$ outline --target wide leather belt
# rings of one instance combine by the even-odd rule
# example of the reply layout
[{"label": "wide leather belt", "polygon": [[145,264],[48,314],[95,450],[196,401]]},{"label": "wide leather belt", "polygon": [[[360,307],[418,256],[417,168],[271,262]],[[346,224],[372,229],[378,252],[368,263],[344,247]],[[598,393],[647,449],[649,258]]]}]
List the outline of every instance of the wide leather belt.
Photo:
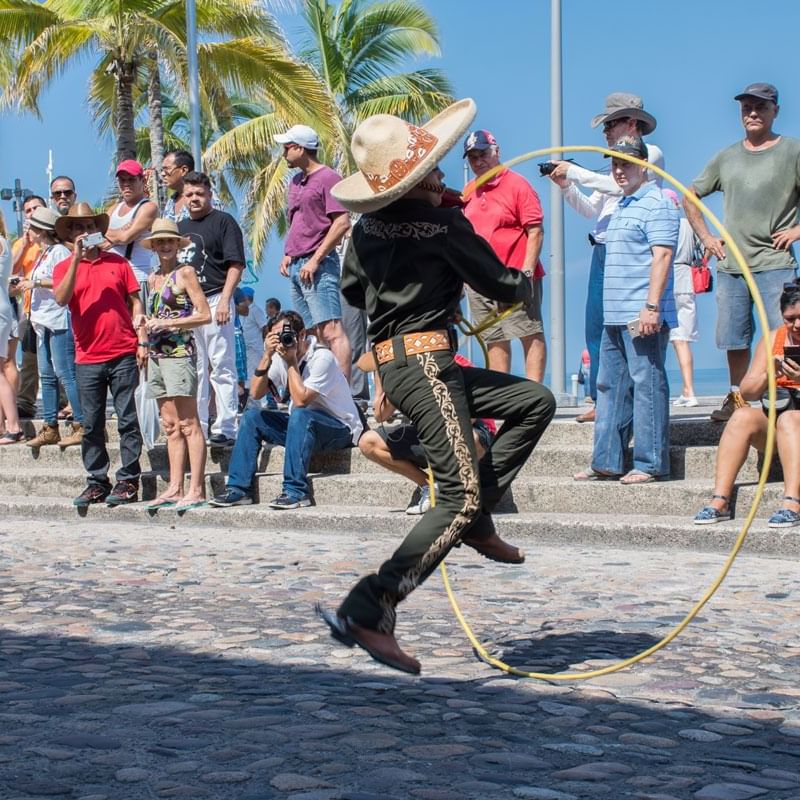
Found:
[{"label": "wide leather belt", "polygon": [[[401,335],[405,354],[409,356],[427,352],[442,351],[451,349],[450,341],[447,330],[436,330]],[[374,345],[375,357],[380,365],[395,359],[394,342],[401,338],[400,336],[379,342]]]}]

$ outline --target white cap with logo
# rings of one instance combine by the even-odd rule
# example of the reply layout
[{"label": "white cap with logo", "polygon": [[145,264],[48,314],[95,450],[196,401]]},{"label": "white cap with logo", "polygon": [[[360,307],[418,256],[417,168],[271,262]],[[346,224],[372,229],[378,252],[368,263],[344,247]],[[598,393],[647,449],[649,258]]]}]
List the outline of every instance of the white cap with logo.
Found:
[{"label": "white cap with logo", "polygon": [[307,149],[314,150],[319,149],[319,137],[316,131],[312,128],[306,125],[296,124],[283,134],[279,134],[274,136],[275,141],[280,144],[287,144],[292,143]]}]

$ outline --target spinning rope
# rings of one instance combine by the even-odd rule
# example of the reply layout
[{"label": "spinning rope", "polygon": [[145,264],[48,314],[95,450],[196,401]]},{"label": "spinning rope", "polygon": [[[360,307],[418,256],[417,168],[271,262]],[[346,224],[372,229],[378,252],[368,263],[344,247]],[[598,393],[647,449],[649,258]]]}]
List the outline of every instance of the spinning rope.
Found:
[{"label": "spinning rope", "polygon": [[[742,547],[760,505],[774,450],[776,381],[773,359],[767,359],[769,409],[768,414],[768,430],[763,462],[754,498],[740,531],[717,577],[682,620],[658,642],[640,653],[611,665],[591,671],[556,673],[528,672],[510,665],[490,655],[478,639],[461,611],[452,588],[444,561],[440,565],[443,583],[454,613],[478,657],[490,666],[507,673],[521,677],[549,681],[580,681],[614,673],[643,660],[656,653],[675,639],[689,624],[712,597],[724,581]],[[753,299],[766,350],[770,352],[769,327],[762,299],[751,272],[733,238],[714,214],[695,194],[663,169],[630,155],[595,146],[569,146],[540,149],[517,157],[489,171],[476,180],[475,189],[502,170],[533,158],[565,152],[596,152],[646,167],[666,180],[708,218],[724,240],[727,249],[741,269]],[[499,314],[490,316],[474,326],[462,321],[460,325],[463,332],[476,337],[488,363],[488,351],[480,333],[522,306],[518,304]],[[435,491],[433,476],[429,474],[431,504],[435,506]]]}]

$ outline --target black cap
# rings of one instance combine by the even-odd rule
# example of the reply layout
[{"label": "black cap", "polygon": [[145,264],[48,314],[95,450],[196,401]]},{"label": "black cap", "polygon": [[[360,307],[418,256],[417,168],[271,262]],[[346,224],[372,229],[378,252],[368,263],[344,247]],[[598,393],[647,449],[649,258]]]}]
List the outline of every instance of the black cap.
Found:
[{"label": "black cap", "polygon": [[[615,152],[633,156],[647,162],[648,158],[647,148],[641,137],[631,136],[627,136],[620,139],[612,145],[609,149]],[[604,157],[608,158],[607,153]]]},{"label": "black cap", "polygon": [[740,101],[748,97],[754,97],[759,99],[771,101],[777,105],[778,103],[778,91],[776,87],[768,83],[754,83],[749,85],[739,94],[735,96],[734,101]]}]

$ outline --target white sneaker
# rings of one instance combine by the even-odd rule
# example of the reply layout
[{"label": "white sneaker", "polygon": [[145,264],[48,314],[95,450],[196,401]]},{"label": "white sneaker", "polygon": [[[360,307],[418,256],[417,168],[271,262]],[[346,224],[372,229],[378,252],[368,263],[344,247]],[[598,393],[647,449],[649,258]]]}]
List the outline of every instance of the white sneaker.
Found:
[{"label": "white sneaker", "polygon": [[[431,507],[430,494],[430,487],[427,482],[424,486],[416,488],[413,494],[405,513],[409,515],[421,515],[428,511]],[[438,485],[434,482],[435,492],[438,493]]]},{"label": "white sneaker", "polygon": [[699,402],[695,396],[692,396],[684,398],[685,403],[682,403],[683,407],[695,407],[699,406]]},{"label": "white sneaker", "polygon": [[689,399],[681,394],[678,398],[673,401],[672,405],[678,407],[686,405]]}]

